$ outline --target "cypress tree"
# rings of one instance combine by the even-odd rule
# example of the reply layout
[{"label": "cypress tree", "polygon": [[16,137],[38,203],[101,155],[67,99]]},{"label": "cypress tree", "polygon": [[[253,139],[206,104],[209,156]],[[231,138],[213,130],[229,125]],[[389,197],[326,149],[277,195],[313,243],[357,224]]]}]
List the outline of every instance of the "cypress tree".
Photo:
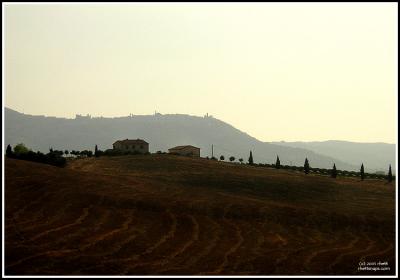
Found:
[{"label": "cypress tree", "polygon": [[365,176],[364,169],[364,167],[362,163],[360,171],[361,180],[364,180]]},{"label": "cypress tree", "polygon": [[310,168],[309,163],[307,158],[305,159],[304,168],[304,172],[305,174],[309,174]]},{"label": "cypress tree", "polygon": [[96,144],[95,147],[95,157],[96,157],[100,156],[98,154],[98,148]]},{"label": "cypress tree", "polygon": [[278,169],[280,169],[280,160],[278,155],[277,157],[275,167]]},{"label": "cypress tree", "polygon": [[391,165],[389,165],[388,178],[387,176],[388,182],[392,182],[393,178],[391,169]]},{"label": "cypress tree", "polygon": [[250,155],[248,161],[249,165],[253,165],[253,160],[252,151],[250,151]]},{"label": "cypress tree", "polygon": [[6,155],[7,157],[11,157],[13,154],[12,148],[10,144],[9,143],[6,149]]},{"label": "cypress tree", "polygon": [[334,163],[331,175],[332,178],[336,178],[337,176],[337,172],[335,164]]}]

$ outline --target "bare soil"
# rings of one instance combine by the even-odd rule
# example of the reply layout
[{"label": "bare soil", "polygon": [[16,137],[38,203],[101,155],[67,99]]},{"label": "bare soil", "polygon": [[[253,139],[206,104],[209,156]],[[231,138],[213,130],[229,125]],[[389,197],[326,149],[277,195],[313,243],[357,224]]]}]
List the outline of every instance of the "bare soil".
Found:
[{"label": "bare soil", "polygon": [[[290,171],[166,155],[131,156],[90,158],[71,160],[65,169],[21,160],[5,159],[5,275],[395,275],[395,182],[389,183],[382,180],[361,180],[354,178],[333,178]],[[388,262],[388,270],[358,270],[359,262],[380,262]]]}]

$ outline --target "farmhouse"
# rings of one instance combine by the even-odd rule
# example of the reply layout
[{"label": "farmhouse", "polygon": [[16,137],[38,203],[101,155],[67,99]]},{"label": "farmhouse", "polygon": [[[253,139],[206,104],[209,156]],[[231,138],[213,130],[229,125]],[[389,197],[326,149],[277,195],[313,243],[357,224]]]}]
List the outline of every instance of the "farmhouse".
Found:
[{"label": "farmhouse", "polygon": [[141,139],[132,140],[126,139],[124,140],[120,140],[116,141],[113,145],[113,149],[116,150],[127,152],[132,152],[145,153],[149,152],[149,143]]},{"label": "farmhouse", "polygon": [[173,154],[189,156],[200,157],[200,148],[195,147],[190,145],[185,145],[183,146],[179,146],[172,148],[168,149],[169,153]]}]

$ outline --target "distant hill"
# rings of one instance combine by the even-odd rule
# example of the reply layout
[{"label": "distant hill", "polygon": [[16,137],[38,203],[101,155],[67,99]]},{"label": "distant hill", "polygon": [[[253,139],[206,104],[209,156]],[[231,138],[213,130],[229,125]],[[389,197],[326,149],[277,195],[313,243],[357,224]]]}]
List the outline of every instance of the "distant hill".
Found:
[{"label": "distant hill", "polygon": [[311,150],[317,153],[342,160],[353,165],[361,165],[362,162],[369,170],[377,171],[380,170],[387,172],[389,164],[391,164],[394,173],[396,169],[396,144],[380,143],[361,143],[345,141],[329,140],[331,141],[313,142],[274,142],[272,143],[290,147],[301,148]]},{"label": "distant hill", "polygon": [[[223,154],[227,158],[234,155],[237,159],[241,157],[246,163],[251,149],[256,163],[274,163],[277,155],[280,156],[281,164],[303,166],[305,157],[309,158],[311,167],[331,168],[334,161],[338,169],[353,170],[359,170],[359,163],[352,164],[331,155],[325,155],[300,147],[292,147],[285,145],[260,141],[224,122],[212,117],[201,117],[179,114],[157,115],[137,115],[113,118],[95,118],[78,116],[74,119],[27,115],[5,107],[5,146],[8,144],[15,145],[22,142],[34,150],[48,151],[50,147],[57,149],[79,150],[86,149],[93,150],[96,143],[101,150],[109,149],[116,140],[130,138],[141,138],[150,143],[150,152],[165,151],[174,146],[188,144],[201,147],[201,156],[211,156],[211,145],[214,145],[214,155],[218,157]],[[386,169],[388,162],[381,167]]]}]

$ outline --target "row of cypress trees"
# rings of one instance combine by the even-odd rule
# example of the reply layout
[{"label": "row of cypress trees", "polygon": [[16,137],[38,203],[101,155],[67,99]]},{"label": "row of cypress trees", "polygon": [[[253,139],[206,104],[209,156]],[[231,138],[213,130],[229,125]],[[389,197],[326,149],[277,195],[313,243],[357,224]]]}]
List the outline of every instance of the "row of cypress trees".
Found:
[{"label": "row of cypress trees", "polygon": [[[310,172],[310,165],[308,159],[306,158],[305,160],[303,169],[305,174],[309,174]],[[336,167],[335,162],[331,171],[331,176],[332,178],[336,178],[338,173]],[[392,183],[393,177],[391,169],[391,165],[389,165],[388,175],[387,176],[387,180]],[[360,174],[361,180],[364,180],[365,178],[365,174],[363,162],[360,169]],[[249,165],[254,165],[253,154],[252,156],[252,151],[250,151],[250,155],[248,161]],[[279,156],[278,155],[276,160],[275,167],[275,168],[280,169],[281,167]]]},{"label": "row of cypress trees", "polygon": [[[388,175],[387,176],[387,180],[392,183],[393,177],[391,169],[391,165],[389,165]],[[337,170],[335,164],[334,164],[331,172],[331,176],[332,178],[336,178],[337,176]],[[363,162],[360,169],[360,174],[361,180],[364,180],[365,178],[365,174]]]}]

